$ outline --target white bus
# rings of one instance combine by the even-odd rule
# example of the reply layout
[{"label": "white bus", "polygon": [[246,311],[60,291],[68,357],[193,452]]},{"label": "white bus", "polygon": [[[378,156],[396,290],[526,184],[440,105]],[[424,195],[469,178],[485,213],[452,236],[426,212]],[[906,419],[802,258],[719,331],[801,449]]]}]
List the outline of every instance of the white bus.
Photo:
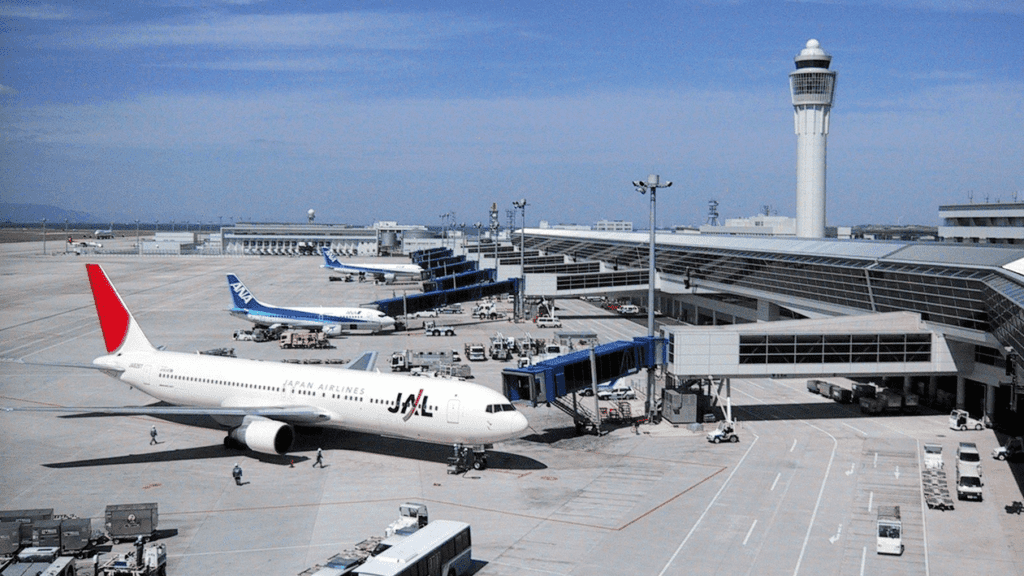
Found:
[{"label": "white bus", "polygon": [[353,574],[364,576],[461,576],[468,573],[472,565],[471,554],[471,533],[469,524],[455,521],[436,520],[406,537],[400,542],[385,550],[358,567]]}]

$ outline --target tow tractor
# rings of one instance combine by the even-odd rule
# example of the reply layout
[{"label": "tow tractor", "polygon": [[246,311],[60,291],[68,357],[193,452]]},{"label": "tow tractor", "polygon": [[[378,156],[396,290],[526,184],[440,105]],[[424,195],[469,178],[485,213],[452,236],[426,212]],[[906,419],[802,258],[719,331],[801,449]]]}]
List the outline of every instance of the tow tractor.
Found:
[{"label": "tow tractor", "polygon": [[949,429],[964,431],[970,428],[977,430],[982,430],[984,427],[983,423],[970,417],[969,413],[965,410],[959,409],[954,409],[949,416]]},{"label": "tow tractor", "polygon": [[716,429],[707,434],[707,440],[712,443],[729,442],[734,443],[739,442],[739,438],[735,431],[735,422],[728,420],[723,420]]},{"label": "tow tractor", "polygon": [[487,466],[487,462],[486,449],[491,447],[491,445],[470,447],[459,445],[455,445],[455,454],[447,459],[447,474],[460,474],[467,471],[471,468],[475,470],[484,470]]}]

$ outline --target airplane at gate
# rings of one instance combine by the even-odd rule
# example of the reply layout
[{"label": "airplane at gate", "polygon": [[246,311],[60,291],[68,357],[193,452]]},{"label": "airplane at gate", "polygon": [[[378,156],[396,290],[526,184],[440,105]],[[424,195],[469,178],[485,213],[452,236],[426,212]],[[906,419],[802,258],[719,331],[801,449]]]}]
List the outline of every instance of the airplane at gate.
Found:
[{"label": "airplane at gate", "polygon": [[260,302],[234,274],[227,274],[227,280],[233,304],[229,311],[232,315],[252,322],[258,326],[271,327],[284,326],[321,329],[327,337],[341,336],[345,331],[368,330],[375,332],[395,328],[395,319],[378,310],[358,307],[321,307],[283,308]]},{"label": "airplane at gate", "polygon": [[420,266],[413,264],[390,264],[342,262],[332,255],[329,248],[323,246],[321,250],[326,263],[320,267],[351,274],[372,275],[377,279],[389,284],[399,277],[421,281],[423,270]]},{"label": "airplane at gate", "polygon": [[[294,440],[294,425],[327,427],[456,446],[457,452],[471,448],[479,454],[490,444],[519,437],[529,422],[503,395],[483,386],[458,380],[429,379],[316,365],[302,365],[160,350],[152,346],[101,267],[95,264],[86,265],[107,354],[93,360],[93,367],[171,406],[105,407],[7,407],[4,411],[43,411],[121,415],[207,415],[230,430],[224,445],[243,445],[257,452],[287,454]],[[478,458],[476,468],[487,464]]]}]

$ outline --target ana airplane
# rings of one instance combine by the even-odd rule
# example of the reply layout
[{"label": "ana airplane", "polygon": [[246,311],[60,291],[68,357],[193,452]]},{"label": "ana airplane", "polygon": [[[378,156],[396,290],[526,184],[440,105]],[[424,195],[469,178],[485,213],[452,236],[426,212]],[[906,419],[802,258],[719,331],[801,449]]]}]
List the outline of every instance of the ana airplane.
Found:
[{"label": "ana airplane", "polygon": [[[132,407],[5,407],[5,411],[46,411],[124,415],[208,415],[229,429],[225,446],[243,445],[257,452],[287,454],[294,440],[294,425],[329,427],[456,446],[456,453],[466,453],[469,448],[481,455],[489,444],[518,437],[528,426],[527,420],[503,395],[483,386],[457,380],[421,378],[316,365],[302,365],[167,351],[154,348],[99,265],[86,265],[107,354],[94,359],[93,367],[171,406],[155,405]],[[485,457],[472,464],[478,469],[487,465]]]},{"label": "ana airplane", "polygon": [[67,241],[69,245],[76,247],[84,248],[89,247],[101,248],[103,246],[102,243],[88,241],[86,240],[75,241],[72,237],[68,237]]},{"label": "ana airplane", "polygon": [[422,279],[423,268],[414,264],[390,264],[342,262],[333,255],[327,247],[321,248],[326,263],[320,267],[345,273],[365,275],[373,275],[376,279],[389,284],[399,277],[417,281]]},{"label": "ana airplane", "polygon": [[345,331],[367,330],[378,332],[387,329],[393,329],[395,325],[394,319],[375,309],[355,307],[325,307],[283,308],[259,302],[234,274],[227,274],[227,280],[233,304],[229,311],[232,315],[250,321],[257,325],[272,328],[282,326],[310,328],[319,328],[329,337],[341,336]]},{"label": "ana airplane", "polygon": [[111,228],[104,230],[96,230],[94,233],[94,237],[97,239],[114,239],[113,229],[111,224]]}]

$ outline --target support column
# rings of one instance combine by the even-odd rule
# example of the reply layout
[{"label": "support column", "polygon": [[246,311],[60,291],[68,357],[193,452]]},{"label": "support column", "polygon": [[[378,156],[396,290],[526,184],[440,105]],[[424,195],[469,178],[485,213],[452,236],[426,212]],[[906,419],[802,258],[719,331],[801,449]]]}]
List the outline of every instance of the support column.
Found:
[{"label": "support column", "polygon": [[764,322],[768,322],[777,321],[779,318],[779,307],[778,305],[768,301],[759,299],[757,302],[757,321]]},{"label": "support column", "polygon": [[996,391],[999,384],[991,384],[987,383],[985,387],[985,408],[984,413],[986,425],[990,427],[994,417],[996,399]]},{"label": "support column", "polygon": [[934,375],[929,377],[928,384],[926,390],[927,404],[932,405],[935,403],[937,394],[938,377]]},{"label": "support column", "polygon": [[957,378],[956,393],[956,409],[964,409],[966,400],[966,379],[962,376],[958,374],[956,377]]},{"label": "support column", "polygon": [[913,393],[912,386],[912,377],[908,375],[903,375],[903,386],[902,386],[904,397],[912,393]]}]

